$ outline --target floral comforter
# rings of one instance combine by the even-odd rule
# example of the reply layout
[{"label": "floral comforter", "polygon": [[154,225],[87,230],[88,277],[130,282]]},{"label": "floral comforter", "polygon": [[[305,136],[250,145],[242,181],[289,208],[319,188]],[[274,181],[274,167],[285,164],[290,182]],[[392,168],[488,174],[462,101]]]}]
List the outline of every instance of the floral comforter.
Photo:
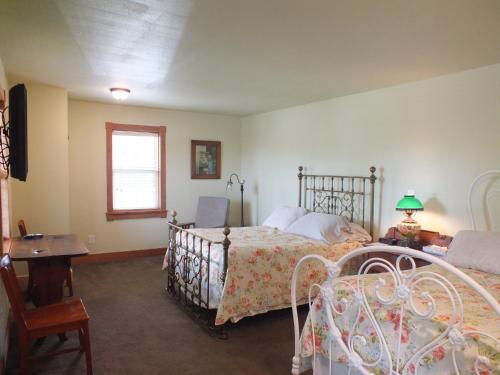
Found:
[{"label": "floral comforter", "polygon": [[[381,304],[374,294],[373,285],[380,275],[366,275],[365,280],[367,301],[370,306],[391,351],[394,369],[398,336],[401,328],[402,355],[398,374],[454,374],[451,347],[449,340],[432,346],[417,364],[408,361],[416,351],[444,332],[453,321],[452,310],[450,300],[444,290],[433,283],[427,282],[415,290],[416,306],[424,312],[428,304],[421,297],[421,292],[426,291],[436,300],[436,313],[429,319],[425,319],[408,310],[401,314],[399,304],[393,305]],[[374,361],[379,355],[380,349],[376,331],[366,312],[362,309],[359,317],[358,324],[354,325],[357,308],[352,304],[350,308],[345,302],[350,299],[350,288],[345,284],[336,286],[336,295],[332,293],[332,288],[325,285],[326,289],[315,298],[302,333],[302,344],[303,370],[314,366],[317,374],[327,373],[330,358],[334,367],[350,362],[348,358],[336,342],[331,340],[331,332],[335,331],[328,319],[328,311],[332,312],[333,319],[345,344],[350,336],[360,335],[365,338],[354,342],[354,349],[364,361]],[[464,304],[464,312],[463,327],[464,331],[478,331],[487,332],[498,340],[500,336],[500,318],[483,298],[458,278],[436,266],[420,267],[417,272],[427,271],[438,273],[450,280],[457,290]],[[481,375],[500,374],[500,346],[498,342],[479,334],[465,335],[465,342],[460,342],[460,335],[457,336],[457,363],[460,374],[476,374]],[[496,300],[500,301],[500,275],[462,269],[468,275],[488,290]],[[371,370],[375,375],[388,374],[388,360],[386,358]],[[389,294],[393,284],[387,274],[380,274],[388,284],[384,287]],[[357,276],[348,276],[341,279],[351,285],[355,285]],[[325,301],[329,299],[338,311],[333,311]],[[313,345],[316,350],[316,359],[313,359]],[[407,372],[401,370],[408,363]],[[460,318],[456,316],[455,323]]]},{"label": "floral comforter", "polygon": [[[228,267],[225,283],[223,288],[219,280],[222,272],[223,249],[221,245],[213,245],[211,251],[209,297],[209,308],[217,308],[216,325],[221,325],[229,320],[236,322],[244,317],[291,306],[290,289],[292,275],[297,262],[303,257],[310,254],[319,254],[333,261],[337,260],[348,252],[360,246],[356,240],[331,245],[318,241],[266,227],[257,227],[231,228]],[[299,283],[297,295],[299,300],[306,300],[309,284],[323,282],[327,275],[321,263],[315,261],[304,264]],[[198,235],[215,242],[221,242],[224,237],[221,229],[191,229],[184,232],[184,236],[189,236],[189,233]],[[178,238],[177,243],[189,241],[189,238]],[[208,249],[203,245],[202,253],[207,254]],[[164,262],[164,270],[167,266],[168,253]],[[202,292],[205,298],[208,292],[205,288]],[[207,285],[206,274],[202,284]]]}]

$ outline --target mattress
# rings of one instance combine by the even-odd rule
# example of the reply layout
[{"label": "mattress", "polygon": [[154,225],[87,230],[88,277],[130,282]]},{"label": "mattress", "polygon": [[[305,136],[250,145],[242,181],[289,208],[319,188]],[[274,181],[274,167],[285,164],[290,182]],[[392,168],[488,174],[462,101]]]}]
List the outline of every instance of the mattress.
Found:
[{"label": "mattress", "polygon": [[[290,287],[293,271],[298,261],[305,255],[318,254],[335,261],[351,250],[361,246],[359,242],[352,240],[335,244],[328,244],[301,236],[262,226],[253,227],[231,228],[227,275],[224,283],[221,282],[223,263],[223,248],[221,244],[212,244],[210,250],[210,271],[205,269],[201,286],[201,293],[204,300],[208,297],[210,309],[217,309],[216,325],[221,325],[229,320],[236,322],[244,317],[291,306]],[[208,256],[208,242],[192,241],[193,234],[215,242],[222,242],[223,238],[222,229],[191,229],[178,234],[177,244],[190,242],[198,252],[202,250],[204,257]],[[322,283],[326,278],[326,272],[320,262],[312,261],[305,265],[299,281],[298,297],[305,302],[308,292],[308,286],[312,283]],[[164,268],[167,268],[168,252],[165,257]],[[210,282],[206,279],[209,271]]]}]

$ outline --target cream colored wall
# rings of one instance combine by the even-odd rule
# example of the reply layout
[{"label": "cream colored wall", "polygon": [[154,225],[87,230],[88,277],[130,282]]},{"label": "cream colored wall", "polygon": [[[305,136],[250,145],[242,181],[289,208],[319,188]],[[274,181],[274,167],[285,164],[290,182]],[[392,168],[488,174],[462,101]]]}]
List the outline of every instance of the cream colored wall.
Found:
[{"label": "cream colored wall", "polygon": [[[237,117],[140,107],[104,104],[74,100],[69,100],[69,134],[70,196],[71,230],[87,242],[88,234],[96,234],[96,243],[88,247],[95,252],[107,252],[166,247],[167,231],[166,219],[153,218],[149,219],[123,220],[107,222],[105,217],[106,207],[106,169],[105,122],[109,121],[119,123],[162,126],[167,126],[167,208],[177,210],[181,221],[189,221],[194,219],[197,200],[200,195],[225,196],[225,188],[226,180],[230,173],[240,172],[240,158],[241,140],[240,121]],[[222,141],[222,178],[218,180],[191,180],[190,175],[190,143],[191,139],[212,140]],[[237,223],[239,215],[237,191],[230,194],[232,208],[230,218],[231,223]]]},{"label": "cream colored wall", "polygon": [[[26,183],[11,178],[12,230],[13,235],[18,235],[17,224],[18,219],[24,219],[29,232],[52,233],[66,233],[70,231],[69,210],[69,173],[68,150],[68,103],[66,90],[59,88],[35,83],[25,82],[28,94],[28,174]],[[18,82],[10,82],[14,84]]]},{"label": "cream colored wall", "polygon": [[[496,167],[499,159],[499,112],[498,108],[500,64],[491,66],[419,82],[300,106],[244,118],[240,129],[238,117],[94,103],[74,100],[67,101],[66,90],[28,82],[29,122],[29,171],[27,183],[12,181],[12,198],[13,224],[21,217],[27,221],[30,230],[46,232],[76,232],[86,241],[88,234],[95,234],[97,242],[91,249],[95,251],[117,251],[160,247],[165,245],[166,231],[164,220],[152,219],[107,222],[104,215],[106,207],[105,182],[105,140],[104,123],[108,121],[167,126],[167,192],[168,208],[178,210],[181,221],[194,218],[197,197],[202,194],[222,196],[225,192],[225,179],[232,171],[243,171],[242,176],[247,179],[246,196],[249,217],[253,223],[261,223],[276,205],[297,203],[296,167],[302,163],[310,172],[366,174],[369,166],[375,164],[383,178],[383,184],[377,188],[381,196],[377,223],[383,232],[402,217],[392,208],[408,188],[414,188],[427,209],[417,217],[424,227],[452,234],[467,225],[465,195],[468,184],[476,174],[483,170]],[[220,139],[223,143],[222,179],[208,181],[190,180],[189,140],[194,139]],[[231,223],[238,224],[238,191],[232,193]],[[69,127],[70,136],[69,151],[66,139]]]},{"label": "cream colored wall", "polygon": [[381,234],[402,219],[400,214],[394,210],[396,203],[408,189],[415,189],[417,197],[424,203],[425,210],[416,217],[425,228],[454,235],[457,230],[469,227],[465,199],[469,184],[476,175],[485,170],[500,167],[500,64],[405,85],[328,100],[244,118],[242,129],[242,174],[248,180],[251,193],[247,196],[251,206],[250,216],[253,223],[261,223],[274,207],[285,204],[292,205],[297,203],[296,167],[303,164],[309,173],[367,174],[370,165],[376,166],[383,182],[377,188],[380,204],[377,209],[377,222]]}]

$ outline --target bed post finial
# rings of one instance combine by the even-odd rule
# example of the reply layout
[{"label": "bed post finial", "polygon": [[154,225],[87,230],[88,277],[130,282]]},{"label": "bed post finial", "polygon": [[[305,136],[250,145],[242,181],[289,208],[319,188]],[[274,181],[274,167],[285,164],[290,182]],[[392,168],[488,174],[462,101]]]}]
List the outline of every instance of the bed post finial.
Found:
[{"label": "bed post finial", "polygon": [[370,176],[370,183],[373,184],[375,183],[376,179],[375,173],[376,171],[376,167],[372,166],[370,168],[371,175]]},{"label": "bed post finial", "polygon": [[302,199],[302,183],[303,175],[302,170],[303,172],[303,166],[299,166],[298,169],[299,172],[297,176],[298,177],[299,187],[299,192],[298,207],[301,207]]},{"label": "bed post finial", "polygon": [[374,226],[374,208],[375,188],[375,182],[377,178],[375,175],[376,167],[372,166],[371,165],[370,170],[371,174],[369,178],[370,182],[370,221],[369,232],[373,240]]},{"label": "bed post finial", "polygon": [[229,227],[225,225],[223,233],[225,237],[223,241],[224,248],[225,247],[229,247],[229,246],[231,242],[228,238],[228,236],[230,233],[231,232]]},{"label": "bed post finial", "polygon": [[171,217],[172,217],[170,222],[174,225],[177,225],[177,221],[176,219],[177,213],[174,209],[172,212],[171,210]]},{"label": "bed post finial", "polygon": [[223,286],[225,282],[228,266],[228,250],[231,243],[231,242],[228,237],[230,233],[231,232],[229,227],[225,225],[223,233],[224,235],[224,240],[222,241],[224,253],[223,270],[221,277],[221,282]]},{"label": "bed post finial", "polygon": [[292,369],[291,371],[292,375],[299,375],[300,373],[300,357],[299,355],[295,355],[292,359]]}]

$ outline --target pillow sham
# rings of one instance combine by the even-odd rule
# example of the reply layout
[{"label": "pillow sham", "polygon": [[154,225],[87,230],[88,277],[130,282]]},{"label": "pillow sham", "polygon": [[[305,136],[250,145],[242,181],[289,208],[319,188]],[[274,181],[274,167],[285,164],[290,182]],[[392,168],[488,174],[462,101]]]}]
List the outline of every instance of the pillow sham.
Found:
[{"label": "pillow sham", "polygon": [[444,258],[448,262],[457,267],[468,268],[490,273],[500,274],[500,262],[496,259],[500,254],[500,232],[490,232],[480,231],[464,230],[458,232],[452,241]]},{"label": "pillow sham", "polygon": [[307,214],[308,211],[304,208],[300,207],[293,207],[283,206],[275,209],[270,216],[266,219],[262,225],[268,227],[275,228],[283,231],[294,222],[299,218]]},{"label": "pillow sham", "polygon": [[364,227],[356,223],[349,223],[349,230],[344,229],[343,232],[344,232],[341,238],[342,241],[357,241],[363,243],[371,242],[372,238],[370,234],[364,229]]},{"label": "pillow sham", "polygon": [[299,218],[286,229],[286,232],[303,236],[313,239],[329,243],[342,242],[345,233],[350,231],[349,223],[345,217],[329,214],[311,212]]}]

